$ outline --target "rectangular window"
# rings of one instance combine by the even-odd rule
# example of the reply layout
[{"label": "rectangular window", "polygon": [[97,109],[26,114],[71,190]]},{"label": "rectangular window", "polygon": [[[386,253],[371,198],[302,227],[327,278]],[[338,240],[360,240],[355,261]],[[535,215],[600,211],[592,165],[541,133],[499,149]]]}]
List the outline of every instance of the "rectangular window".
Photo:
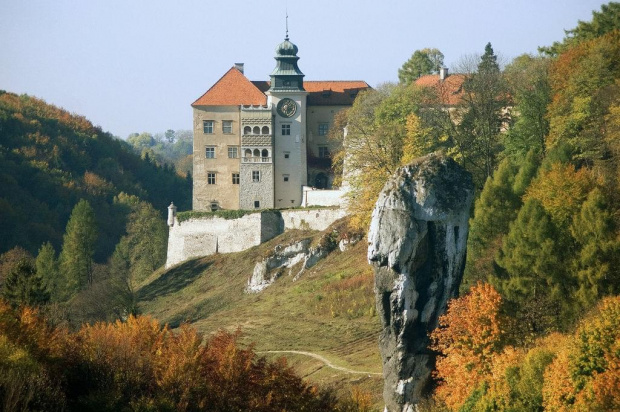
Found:
[{"label": "rectangular window", "polygon": [[319,123],[318,128],[318,135],[321,136],[326,136],[328,133],[328,123]]},{"label": "rectangular window", "polygon": [[232,184],[239,184],[240,180],[240,174],[238,173],[232,173]]},{"label": "rectangular window", "polygon": [[258,209],[259,207],[260,209],[260,201],[254,201],[254,208]]},{"label": "rectangular window", "polygon": [[215,185],[216,183],[216,173],[214,172],[208,172],[207,175],[207,184],[211,185]]},{"label": "rectangular window", "polygon": [[228,158],[238,158],[239,156],[238,147],[236,146],[229,146],[228,149]]},{"label": "rectangular window", "polygon": [[213,120],[203,120],[203,132],[206,134],[213,134],[214,122]]},{"label": "rectangular window", "polygon": [[206,149],[205,155],[207,159],[214,159],[215,157],[215,146],[207,146]]},{"label": "rectangular window", "polygon": [[319,151],[319,157],[322,158],[328,158],[330,154],[327,146],[320,146],[318,147]]},{"label": "rectangular window", "polygon": [[288,152],[284,152],[284,158],[287,159],[290,157],[290,153]]},{"label": "rectangular window", "polygon": [[260,171],[255,171],[257,170],[253,171],[252,172],[252,181],[255,182],[260,182]]},{"label": "rectangular window", "polygon": [[285,136],[291,135],[291,125],[289,124],[282,124],[282,135]]},{"label": "rectangular window", "polygon": [[230,120],[225,120],[223,121],[222,122],[222,132],[226,134],[230,134],[233,132],[232,129],[232,121]]},{"label": "rectangular window", "polygon": [[290,175],[287,174],[283,175],[283,180],[284,182],[288,182],[289,180],[289,176]]}]

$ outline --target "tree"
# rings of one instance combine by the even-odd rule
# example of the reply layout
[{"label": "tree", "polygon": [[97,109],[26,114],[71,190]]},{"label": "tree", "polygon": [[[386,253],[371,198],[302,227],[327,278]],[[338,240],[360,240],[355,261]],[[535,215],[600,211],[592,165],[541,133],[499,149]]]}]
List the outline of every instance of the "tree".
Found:
[{"label": "tree", "polygon": [[463,85],[464,90],[459,109],[462,118],[458,127],[458,138],[464,165],[476,178],[480,185],[495,170],[498,154],[501,150],[500,132],[504,124],[509,119],[505,110],[508,104],[506,84],[504,80],[491,44],[489,42],[485,48],[485,52],[479,61],[476,72],[468,76]]},{"label": "tree", "polygon": [[604,411],[619,410],[620,403],[620,298],[616,296],[603,299],[594,311],[584,318],[566,346],[561,349],[552,363],[544,372],[543,403],[545,410],[591,410]]},{"label": "tree", "polygon": [[63,242],[62,250],[59,258],[61,273],[66,283],[64,289],[64,298],[68,298],[74,293],[93,283],[93,258],[96,239],[97,241],[97,225],[94,211],[87,200],[81,199],[74,208],[67,224]]},{"label": "tree", "polygon": [[[341,147],[334,155],[334,165],[343,168],[343,180],[351,187],[347,193],[349,211],[353,216],[351,221],[353,226],[359,228],[366,228],[370,220],[370,216],[378,195],[386,180],[390,176],[402,165],[407,129],[407,118],[413,113],[419,113],[429,90],[413,86],[398,86],[387,84],[374,89],[360,92],[353,105],[338,121],[342,127],[334,127],[330,137],[343,142]],[[346,137],[337,131],[342,130],[346,127]]]},{"label": "tree", "polygon": [[438,397],[444,400],[451,409],[458,410],[474,390],[478,389],[480,385],[491,372],[493,368],[493,357],[500,353],[504,345],[505,321],[500,314],[502,299],[498,292],[489,284],[478,283],[466,295],[450,302],[446,313],[439,318],[439,327],[431,333],[432,349],[441,353],[437,358],[435,376],[440,380],[435,393]]},{"label": "tree", "polygon": [[522,159],[530,149],[541,155],[545,153],[545,139],[549,132],[549,120],[547,116],[547,108],[551,101],[551,87],[549,83],[549,67],[551,63],[551,59],[524,54],[514,59],[512,63],[506,67],[504,72],[514,104],[514,108],[511,113],[513,118],[513,127],[505,134],[504,143],[506,152],[516,159]]},{"label": "tree", "polygon": [[17,265],[20,261],[25,259],[30,262],[34,260],[33,256],[27,251],[21,247],[17,246],[10,250],[0,255],[0,288],[4,281],[9,274]]},{"label": "tree", "polygon": [[[553,312],[554,307],[564,308],[563,319],[556,318],[556,324],[563,320],[570,319],[571,307],[569,296],[574,286],[574,279],[570,277],[566,263],[569,259],[569,237],[554,225],[550,216],[537,199],[527,199],[520,210],[508,233],[503,239],[503,243],[496,257],[496,262],[501,269],[491,279],[491,283],[512,303],[516,306],[515,311],[520,316],[526,316],[529,302],[546,302],[546,312]],[[541,333],[539,323],[529,325],[531,330]]]},{"label": "tree", "polygon": [[480,280],[487,281],[495,273],[495,256],[501,245],[501,238],[508,233],[510,224],[516,217],[522,203],[520,197],[516,195],[513,189],[517,169],[507,157],[500,164],[493,177],[488,177],[480,197],[475,201],[474,216],[470,221],[470,230],[468,240],[468,249],[466,267],[462,287],[464,291]]},{"label": "tree", "polygon": [[422,75],[438,72],[443,65],[443,54],[438,49],[432,48],[433,49],[427,48],[420,50],[416,50],[408,61],[398,70],[399,83],[407,85],[413,82]]},{"label": "tree", "polygon": [[570,228],[572,236],[576,241],[578,249],[575,258],[574,270],[577,274],[578,290],[576,295],[582,306],[586,308],[590,307],[602,297],[616,294],[620,292],[620,275],[618,257],[620,250],[620,243],[612,211],[608,201],[599,189],[595,188],[589,193],[588,197],[581,207],[580,213],[574,218]]},{"label": "tree", "polygon": [[41,247],[36,258],[36,270],[37,274],[42,280],[53,301],[57,301],[60,292],[59,289],[63,286],[60,278],[60,274],[55,250],[51,243],[45,242]]},{"label": "tree", "polygon": [[566,36],[562,42],[554,42],[552,46],[546,47],[539,47],[539,51],[547,54],[551,56],[556,56],[560,54],[570,47],[585,41],[600,37],[614,30],[620,29],[620,3],[616,2],[611,2],[601,6],[601,12],[592,11],[592,22],[578,21],[577,27],[565,31]]},{"label": "tree", "polygon": [[37,274],[36,269],[30,261],[22,258],[17,264],[9,273],[3,287],[3,296],[13,307],[24,306],[39,306],[49,302],[49,294],[43,284],[41,277]]}]

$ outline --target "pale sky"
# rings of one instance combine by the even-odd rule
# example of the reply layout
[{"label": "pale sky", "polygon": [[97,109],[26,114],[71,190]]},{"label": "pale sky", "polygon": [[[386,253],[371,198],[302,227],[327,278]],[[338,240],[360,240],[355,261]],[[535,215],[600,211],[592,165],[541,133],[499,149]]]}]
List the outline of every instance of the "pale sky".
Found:
[{"label": "pale sky", "polygon": [[397,70],[418,48],[435,47],[443,52],[447,67],[454,66],[463,55],[481,54],[489,41],[506,62],[523,53],[537,53],[537,47],[564,38],[564,29],[574,28],[579,20],[590,21],[592,12],[608,2],[596,0],[448,0],[439,1],[403,0],[316,0],[312,1],[272,0],[176,0],[0,0],[0,89],[20,94],[25,93],[84,116],[103,129],[123,138],[133,132],[163,132],[168,129],[191,129],[192,115],[190,104],[200,96],[236,62],[245,62],[245,74],[251,80],[268,80],[274,65],[275,48],[285,36],[285,11],[288,7],[290,39],[299,47],[299,65],[307,80],[365,80],[372,86],[397,79]]}]

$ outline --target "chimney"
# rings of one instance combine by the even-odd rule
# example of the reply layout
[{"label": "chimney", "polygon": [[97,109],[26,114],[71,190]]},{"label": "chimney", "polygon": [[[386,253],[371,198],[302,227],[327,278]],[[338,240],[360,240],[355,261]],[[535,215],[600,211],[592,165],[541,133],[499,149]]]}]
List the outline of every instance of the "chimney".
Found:
[{"label": "chimney", "polygon": [[244,72],[244,63],[234,63],[234,67],[239,70],[243,75]]},{"label": "chimney", "polygon": [[448,68],[446,67],[441,67],[439,71],[439,79],[442,80],[446,80],[444,79],[448,77]]}]

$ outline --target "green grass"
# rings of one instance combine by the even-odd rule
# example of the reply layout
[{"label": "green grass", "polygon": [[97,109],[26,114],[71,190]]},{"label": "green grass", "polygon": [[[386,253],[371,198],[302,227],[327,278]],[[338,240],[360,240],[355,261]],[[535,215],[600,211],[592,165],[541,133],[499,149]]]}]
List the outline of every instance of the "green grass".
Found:
[{"label": "green grass", "polygon": [[[286,274],[259,294],[245,294],[244,289],[256,263],[271,252],[277,244],[286,245],[296,240],[313,236],[315,242],[320,233],[305,231],[289,231],[264,244],[239,253],[220,254],[190,261],[155,274],[142,285],[138,292],[140,310],[176,327],[187,321],[203,333],[210,334],[220,329],[235,330],[241,327],[244,344],[254,343],[256,351],[283,350],[298,350],[318,353],[337,365],[357,370],[381,373],[381,362],[378,349],[380,322],[374,311],[374,303],[372,270],[366,261],[366,243],[362,241],[343,254],[338,249],[305,273],[295,282]],[[381,408],[382,380],[380,376],[349,374],[325,367],[317,360],[301,355],[286,355],[289,362],[299,374],[315,384],[332,386],[343,395],[353,386],[359,386],[373,394],[377,409]],[[264,355],[270,358],[280,357],[276,355]]]}]

